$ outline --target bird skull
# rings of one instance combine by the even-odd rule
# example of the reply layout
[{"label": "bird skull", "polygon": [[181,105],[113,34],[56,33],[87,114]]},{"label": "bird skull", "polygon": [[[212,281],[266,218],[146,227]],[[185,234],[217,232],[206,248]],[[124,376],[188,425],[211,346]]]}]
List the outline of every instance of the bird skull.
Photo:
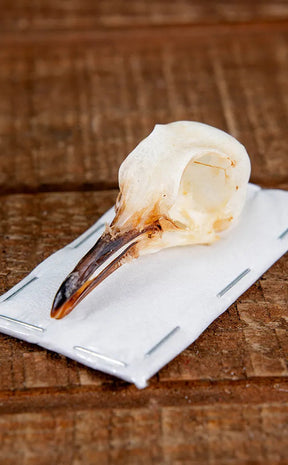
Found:
[{"label": "bird skull", "polygon": [[156,125],[151,134],[141,142],[126,158],[119,169],[119,180],[120,192],[116,202],[115,217],[95,245],[82,259],[61,285],[55,297],[51,312],[51,317],[60,318],[66,315],[96,286],[120,266],[132,258],[168,247],[195,244],[210,244],[218,238],[218,233],[228,228],[239,216],[243,207],[250,173],[250,161],[245,148],[235,138],[220,130],[198,122],[180,121],[164,125]]}]

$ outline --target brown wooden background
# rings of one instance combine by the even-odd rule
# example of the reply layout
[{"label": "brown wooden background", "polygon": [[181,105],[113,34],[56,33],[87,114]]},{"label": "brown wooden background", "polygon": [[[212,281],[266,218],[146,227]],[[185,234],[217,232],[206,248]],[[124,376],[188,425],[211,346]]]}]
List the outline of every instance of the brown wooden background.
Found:
[{"label": "brown wooden background", "polygon": [[[252,180],[263,186],[288,189],[288,2],[283,0],[233,1],[107,0],[41,0],[37,2],[0,0],[0,242],[1,246],[0,293],[6,291],[46,257],[82,232],[114,203],[117,192],[117,175],[119,164],[140,139],[149,133],[155,123],[184,119],[199,120],[228,131],[245,143],[252,160]],[[63,465],[117,465],[288,464],[288,319],[287,314],[288,292],[287,280],[288,262],[286,256],[279,261],[193,344],[152,379],[149,387],[143,391],[111,377],[91,370],[54,353],[0,334],[0,464],[7,465]]]}]

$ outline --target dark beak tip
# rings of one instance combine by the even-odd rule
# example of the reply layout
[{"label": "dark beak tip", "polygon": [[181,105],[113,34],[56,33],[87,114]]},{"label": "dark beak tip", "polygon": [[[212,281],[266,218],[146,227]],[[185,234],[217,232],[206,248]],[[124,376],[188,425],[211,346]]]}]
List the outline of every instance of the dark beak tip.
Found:
[{"label": "dark beak tip", "polygon": [[51,318],[53,318],[57,319],[57,309],[52,308],[50,314]]},{"label": "dark beak tip", "polygon": [[55,302],[54,300],[51,310],[50,315],[52,318],[56,318],[57,320],[57,315],[59,312],[59,307],[55,306],[54,303]]},{"label": "dark beak tip", "polygon": [[66,300],[64,297],[62,290],[62,288],[60,288],[57,293],[54,299],[51,310],[50,314],[51,318],[57,319],[61,319],[63,316],[63,308],[62,308],[66,301]]},{"label": "dark beak tip", "polygon": [[69,312],[65,312],[65,310],[61,307],[54,308],[52,307],[50,314],[51,318],[53,318],[57,320],[59,320],[63,318]]},{"label": "dark beak tip", "polygon": [[57,319],[57,315],[58,315],[60,307],[59,309],[59,307],[54,305],[54,303],[53,303],[50,313],[51,318],[53,318]]},{"label": "dark beak tip", "polygon": [[[77,264],[73,271],[69,274],[61,285],[57,292],[52,305],[51,314],[51,318],[60,319],[68,315],[81,300],[93,289],[124,263],[124,259],[136,253],[136,247],[137,243],[135,239],[144,232],[131,230],[113,239],[104,234],[100,237],[96,243]],[[94,278],[88,279],[94,274],[95,270],[105,263],[111,257],[112,261]],[[119,251],[119,255],[113,260],[113,254]],[[120,251],[123,246],[127,246],[124,251]]]}]

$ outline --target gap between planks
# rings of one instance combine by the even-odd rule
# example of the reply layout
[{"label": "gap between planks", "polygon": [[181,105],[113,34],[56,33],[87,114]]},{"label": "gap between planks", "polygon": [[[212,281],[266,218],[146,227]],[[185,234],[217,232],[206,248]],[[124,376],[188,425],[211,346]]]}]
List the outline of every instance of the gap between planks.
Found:
[{"label": "gap between planks", "polygon": [[[77,182],[73,183],[54,184],[40,185],[38,187],[18,185],[13,187],[2,185],[0,185],[0,197],[16,195],[30,195],[56,193],[74,193],[78,192],[82,193],[89,192],[93,192],[118,191],[119,189],[118,182],[108,183],[86,183]],[[252,177],[249,182],[256,184],[263,188],[282,189],[288,189],[288,179],[285,175],[279,179],[275,180],[268,178]]]},{"label": "gap between planks", "polygon": [[2,185],[0,185],[0,197],[3,196],[32,194],[59,193],[72,193],[79,192],[83,193],[88,192],[99,192],[112,191],[119,190],[118,183],[87,183],[71,183],[40,185],[36,187],[30,186],[25,186],[21,185],[13,187]]},{"label": "gap between planks", "polygon": [[155,40],[160,43],[169,41],[173,43],[176,39],[182,41],[194,37],[200,36],[223,35],[255,33],[269,34],[275,32],[283,32],[288,31],[288,19],[274,20],[249,22],[211,23],[165,24],[145,25],[126,25],[114,27],[99,27],[96,29],[62,30],[30,31],[26,30],[23,36],[23,31],[17,32],[0,32],[1,43],[6,46],[18,44],[22,46],[26,45],[37,46],[54,43],[61,44],[77,43],[78,45],[82,42],[99,42],[103,44],[124,42],[131,47],[131,39],[133,39],[133,46],[140,45],[142,49],[144,43],[146,48],[149,43],[155,46]]},{"label": "gap between planks", "polygon": [[99,386],[92,385],[88,386],[58,387],[34,388],[15,391],[8,390],[0,392],[0,413],[12,413],[31,412],[55,409],[61,409],[84,410],[92,408],[106,409],[115,408],[150,408],[152,403],[160,407],[179,406],[205,406],[230,404],[251,405],[287,403],[288,383],[288,378],[274,377],[253,378],[242,380],[225,380],[211,381],[207,380],[195,381],[191,380],[165,381],[157,382],[155,377],[150,380],[150,386],[143,390],[139,390],[133,385],[117,380],[106,381]]}]

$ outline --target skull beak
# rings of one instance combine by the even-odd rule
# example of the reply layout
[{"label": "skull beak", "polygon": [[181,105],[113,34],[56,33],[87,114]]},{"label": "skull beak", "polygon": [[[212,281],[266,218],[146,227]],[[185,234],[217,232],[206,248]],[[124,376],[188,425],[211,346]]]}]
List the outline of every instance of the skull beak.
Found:
[{"label": "skull beak", "polygon": [[[140,231],[136,229],[129,230],[123,233],[119,231],[115,233],[110,233],[113,229],[109,228],[99,239],[96,243],[80,261],[73,270],[67,277],[61,285],[54,299],[51,311],[51,317],[60,319],[67,315],[99,284],[124,263],[130,259],[138,257],[138,242],[151,231],[155,230],[155,225],[146,227]],[[101,267],[100,273],[95,276],[95,272]]]}]

